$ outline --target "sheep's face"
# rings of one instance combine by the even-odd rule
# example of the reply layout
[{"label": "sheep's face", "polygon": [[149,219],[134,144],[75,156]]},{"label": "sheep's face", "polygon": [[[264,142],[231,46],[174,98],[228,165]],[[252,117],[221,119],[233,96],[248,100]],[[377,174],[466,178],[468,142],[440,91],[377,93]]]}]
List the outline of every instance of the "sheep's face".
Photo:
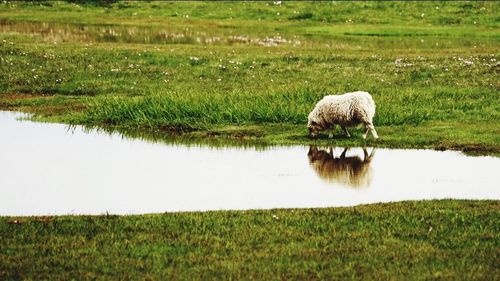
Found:
[{"label": "sheep's face", "polygon": [[322,129],[322,128],[317,122],[313,121],[309,121],[308,124],[308,129],[310,138],[311,137],[317,137]]}]

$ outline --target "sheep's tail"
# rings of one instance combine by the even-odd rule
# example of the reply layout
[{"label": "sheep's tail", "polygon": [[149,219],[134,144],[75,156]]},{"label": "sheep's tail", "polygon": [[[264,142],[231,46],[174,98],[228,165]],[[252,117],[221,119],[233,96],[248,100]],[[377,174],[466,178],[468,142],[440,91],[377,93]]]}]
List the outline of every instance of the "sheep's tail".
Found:
[{"label": "sheep's tail", "polygon": [[371,120],[375,114],[376,108],[376,107],[375,103],[371,95],[368,94],[367,97],[368,103],[370,106],[368,108],[368,116],[369,116]]},{"label": "sheep's tail", "polygon": [[356,106],[359,111],[358,111],[361,118],[360,119],[364,122],[372,123],[373,115],[374,117],[375,113],[376,106],[374,101],[370,94],[366,92],[364,92],[364,94],[359,98],[358,99],[358,105]]}]

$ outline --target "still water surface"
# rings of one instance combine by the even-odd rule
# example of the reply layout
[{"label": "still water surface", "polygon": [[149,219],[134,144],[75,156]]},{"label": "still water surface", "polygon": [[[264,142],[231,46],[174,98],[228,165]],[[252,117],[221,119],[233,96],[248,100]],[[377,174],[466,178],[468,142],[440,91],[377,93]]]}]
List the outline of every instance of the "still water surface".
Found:
[{"label": "still water surface", "polygon": [[38,39],[51,43],[64,42],[101,43],[123,43],[164,45],[171,44],[209,45],[249,45],[267,47],[286,46],[303,47],[315,42],[324,42],[326,38],[331,48],[344,48],[348,45],[359,44],[367,48],[367,44],[371,46],[382,48],[394,48],[394,40],[398,40],[396,45],[407,48],[413,48],[417,46],[421,48],[441,48],[453,46],[489,46],[491,42],[486,35],[476,34],[471,37],[454,37],[447,34],[413,34],[416,36],[396,36],[386,33],[381,34],[349,32],[342,34],[331,33],[323,26],[320,33],[315,27],[306,28],[302,34],[283,36],[276,32],[270,31],[262,31],[256,32],[240,27],[219,23],[206,24],[202,25],[191,22],[183,21],[181,25],[179,20],[169,20],[164,18],[161,23],[131,26],[124,24],[94,24],[24,21],[0,19],[0,33],[9,34],[15,34],[35,36],[29,40]]},{"label": "still water surface", "polygon": [[0,215],[51,215],[74,214],[136,214],[161,212],[347,206],[371,203],[410,200],[451,198],[462,199],[500,199],[500,188],[498,182],[500,159],[493,157],[471,157],[452,151],[413,150],[360,148],[321,148],[300,146],[276,147],[211,147],[207,145],[168,144],[124,137],[118,133],[112,134],[77,127],[70,129],[65,125],[17,120],[24,115],[0,110]]}]

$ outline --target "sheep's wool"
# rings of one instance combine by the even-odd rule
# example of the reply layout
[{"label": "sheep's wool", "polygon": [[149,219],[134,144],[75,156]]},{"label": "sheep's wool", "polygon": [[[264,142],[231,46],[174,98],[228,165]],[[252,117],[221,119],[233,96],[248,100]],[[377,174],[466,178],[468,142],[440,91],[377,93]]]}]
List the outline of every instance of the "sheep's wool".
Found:
[{"label": "sheep's wool", "polygon": [[[310,126],[313,122],[319,125],[323,130],[327,129],[336,124],[337,124],[343,127],[351,127],[360,124],[364,124],[369,130],[374,126],[372,122],[376,107],[371,95],[368,92],[358,91],[339,95],[328,95],[318,102],[313,110],[309,115],[308,120],[308,126]],[[372,133],[376,139],[376,133],[373,128]]]}]

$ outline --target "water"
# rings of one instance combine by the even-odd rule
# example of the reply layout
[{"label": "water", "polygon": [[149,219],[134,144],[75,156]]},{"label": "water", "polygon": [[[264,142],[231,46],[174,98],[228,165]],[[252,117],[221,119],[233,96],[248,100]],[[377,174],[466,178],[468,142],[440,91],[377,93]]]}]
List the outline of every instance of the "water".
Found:
[{"label": "water", "polygon": [[500,159],[493,157],[470,157],[457,152],[447,151],[386,149],[354,148],[346,151],[342,148],[320,148],[300,146],[284,147],[213,147],[202,145],[165,144],[138,139],[126,138],[119,134],[111,134],[77,127],[70,129],[65,125],[16,120],[23,114],[0,111],[0,215],[51,215],[74,214],[134,214],[183,211],[230,210],[348,206],[371,203],[411,200],[453,198],[458,199],[500,199],[500,189],[497,176],[500,166]]},{"label": "water", "polygon": [[284,36],[273,30],[265,31],[261,30],[257,33],[242,27],[235,26],[231,27],[225,26],[218,23],[200,24],[164,19],[159,24],[137,25],[132,26],[124,24],[94,24],[24,21],[19,21],[0,19],[0,33],[7,34],[13,34],[34,35],[47,42],[115,43],[150,44],[160,45],[165,44],[214,45],[247,45],[269,47],[275,47],[281,45],[299,47],[321,44],[327,41],[330,48],[341,49],[364,46],[364,48],[392,48],[396,45],[405,48],[449,48],[453,46],[486,46],[490,45],[487,37],[455,37],[444,34],[423,34],[416,36],[385,36],[374,36],[375,34],[351,33],[347,31],[343,34],[325,32],[325,28],[321,27],[319,31],[314,27],[308,28],[301,34],[297,34]]},{"label": "water", "polygon": [[300,41],[288,39],[277,35],[270,35],[262,38],[254,36],[242,35],[225,34],[220,31],[216,33],[213,26],[208,27],[200,26],[190,27],[186,24],[182,25],[166,21],[164,26],[135,26],[103,24],[86,24],[64,23],[51,22],[15,21],[0,19],[0,33],[13,33],[33,35],[38,35],[48,42],[90,42],[97,43],[112,42],[127,43],[150,44],[225,44],[223,45],[243,44],[272,47],[279,45],[300,45]]}]

